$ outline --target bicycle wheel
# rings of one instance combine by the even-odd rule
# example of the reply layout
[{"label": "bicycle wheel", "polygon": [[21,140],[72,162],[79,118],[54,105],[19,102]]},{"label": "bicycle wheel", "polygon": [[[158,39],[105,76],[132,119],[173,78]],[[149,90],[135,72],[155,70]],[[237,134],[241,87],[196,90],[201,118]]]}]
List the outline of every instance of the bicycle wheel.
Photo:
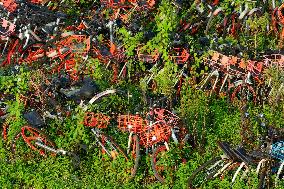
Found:
[{"label": "bicycle wheel", "polygon": [[188,188],[192,189],[197,188],[201,188],[202,184],[206,183],[207,181],[212,179],[222,173],[222,169],[227,165],[229,165],[228,162],[227,162],[220,157],[216,157],[208,161],[195,170],[189,178],[188,181]]},{"label": "bicycle wheel", "polygon": [[5,142],[6,141],[7,141],[8,132],[9,126],[7,123],[4,123],[2,126],[2,130],[3,128],[2,132],[2,136]]},{"label": "bicycle wheel", "polygon": [[271,175],[273,174],[271,168],[271,167],[275,167],[274,166],[272,161],[265,161],[264,165],[261,168],[259,174],[259,176],[258,189],[262,189],[271,188]]},{"label": "bicycle wheel", "polygon": [[161,146],[158,146],[154,151],[151,158],[152,169],[153,169],[155,177],[162,183],[165,183],[165,173],[167,169],[166,168],[166,164],[164,163],[168,163],[164,160],[168,159],[166,157],[167,149],[165,145]]},{"label": "bicycle wheel", "polygon": [[138,136],[134,134],[134,135],[131,136],[131,140],[130,147],[128,155],[131,157],[134,162],[134,166],[131,169],[131,174],[130,179],[134,178],[134,177],[136,174],[139,166],[140,158],[140,149],[139,140]]},{"label": "bicycle wheel", "polygon": [[11,151],[14,156],[16,152],[16,142],[21,136],[21,132],[17,133],[19,134],[16,134],[11,144]]},{"label": "bicycle wheel", "polygon": [[256,103],[256,95],[255,91],[251,85],[247,84],[242,84],[238,86],[234,91],[231,97],[231,99],[232,101],[237,100],[241,101],[252,102]]},{"label": "bicycle wheel", "polygon": [[267,171],[266,168],[263,168],[260,172],[259,178],[258,189],[264,189],[269,188],[269,176]]}]

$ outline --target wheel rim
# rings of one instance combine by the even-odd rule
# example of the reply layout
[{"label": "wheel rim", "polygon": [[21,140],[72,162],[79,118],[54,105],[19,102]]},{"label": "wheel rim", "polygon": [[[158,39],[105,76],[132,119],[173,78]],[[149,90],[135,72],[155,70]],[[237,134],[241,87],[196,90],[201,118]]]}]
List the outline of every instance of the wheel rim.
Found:
[{"label": "wheel rim", "polygon": [[131,150],[130,154],[131,152],[131,157],[134,162],[134,164],[131,168],[131,175],[135,176],[134,175],[136,174],[135,161],[137,157],[136,148],[137,150],[137,145],[138,145],[136,140],[133,136],[131,139],[132,140],[131,143]]},{"label": "wheel rim", "polygon": [[161,146],[154,152],[153,157],[152,167],[154,171],[156,177],[161,183],[165,183],[165,176],[167,173],[167,167],[168,167],[166,163],[168,163],[169,162],[167,156],[167,150],[166,146]]},{"label": "wheel rim", "polygon": [[243,101],[254,102],[255,104],[256,100],[256,95],[254,89],[249,85],[241,85],[237,87],[233,93],[232,96],[231,100],[233,101],[236,100]]},{"label": "wheel rim", "polygon": [[21,132],[19,132],[14,138],[13,142],[11,146],[11,150],[14,155],[16,151],[16,142],[21,136]]}]

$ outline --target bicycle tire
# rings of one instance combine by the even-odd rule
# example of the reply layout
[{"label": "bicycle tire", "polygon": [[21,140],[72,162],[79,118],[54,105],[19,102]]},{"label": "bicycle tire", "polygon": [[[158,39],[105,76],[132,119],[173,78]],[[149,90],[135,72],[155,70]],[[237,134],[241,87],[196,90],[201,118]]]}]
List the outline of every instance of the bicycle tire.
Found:
[{"label": "bicycle tire", "polygon": [[261,172],[259,178],[258,189],[264,189],[265,187],[265,181],[266,173],[265,172]]},{"label": "bicycle tire", "polygon": [[[207,171],[206,170],[210,165],[214,165],[223,159],[221,157],[217,157],[215,158],[214,158],[206,162],[196,169],[191,175],[188,180],[188,188],[193,189],[197,187],[195,186],[194,185],[194,181],[198,174],[203,171]],[[211,173],[207,175],[207,179],[206,176],[202,181],[201,185],[203,184],[204,180],[209,180],[213,178],[214,175],[215,174]]]},{"label": "bicycle tire", "polygon": [[99,93],[94,96],[93,96],[91,100],[89,100],[88,104],[94,104],[92,103],[96,102],[104,97],[108,96],[110,94],[116,94],[117,90],[113,89],[109,89],[104,91],[103,91]]},{"label": "bicycle tire", "polygon": [[[132,153],[131,155],[134,159],[134,166],[131,170],[131,173],[130,180],[134,178],[137,172],[139,166],[140,158],[140,149],[139,140],[138,136],[134,134],[131,138],[132,140],[130,149]],[[133,145],[134,144],[136,145]],[[136,154],[133,154],[134,153]]]},{"label": "bicycle tire", "polygon": [[[236,87],[231,96],[231,101],[233,101],[237,99],[237,100],[244,101],[249,101],[254,103],[255,105],[256,101],[256,94],[254,89],[251,85],[246,83],[247,84],[242,84]],[[249,98],[244,98],[244,93],[243,89],[244,90],[246,89],[246,91],[245,91],[247,94],[246,95],[248,96],[249,93],[247,93],[247,91],[248,92],[252,93],[249,95],[252,95],[249,100]],[[241,94],[238,93],[241,92]]]},{"label": "bicycle tire", "polygon": [[267,182],[267,175],[268,177],[267,172],[266,170],[261,170],[260,172],[258,184],[257,188],[260,189],[270,188],[269,187],[269,182]]},{"label": "bicycle tire", "polygon": [[268,168],[266,164],[260,171],[259,178],[258,189],[263,189],[270,188],[269,177],[269,171],[266,169]]},{"label": "bicycle tire", "polygon": [[160,182],[163,184],[166,182],[161,173],[159,172],[157,164],[157,158],[158,154],[160,154],[167,151],[167,149],[165,145],[161,145],[163,146],[158,146],[153,152],[151,159],[151,163],[154,174],[154,175],[159,181]]},{"label": "bicycle tire", "polygon": [[13,139],[11,143],[11,151],[13,155],[14,158],[16,151],[16,143],[18,139],[22,136],[21,133],[22,132],[20,132],[16,134]]}]

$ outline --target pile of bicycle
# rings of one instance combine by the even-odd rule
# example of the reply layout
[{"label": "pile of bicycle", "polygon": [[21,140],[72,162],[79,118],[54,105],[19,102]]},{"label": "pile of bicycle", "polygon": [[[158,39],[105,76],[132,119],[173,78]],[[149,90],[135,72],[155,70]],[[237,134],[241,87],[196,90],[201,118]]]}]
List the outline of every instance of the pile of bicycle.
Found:
[{"label": "pile of bicycle", "polygon": [[[284,5],[274,1],[251,1],[240,3],[231,0],[226,9],[219,0],[209,1],[194,1],[191,5],[185,0],[166,1],[150,0],[113,0],[87,1],[83,4],[79,1],[71,2],[78,12],[67,12],[69,2],[61,1],[29,0],[0,0],[0,119],[3,140],[13,159],[19,156],[17,148],[24,142],[31,150],[45,157],[60,155],[70,156],[75,169],[80,169],[83,150],[87,151],[96,146],[102,158],[116,159],[120,157],[131,164],[126,171],[130,180],[134,178],[144,155],[150,157],[154,175],[162,184],[167,182],[167,173],[175,171],[180,163],[186,164],[190,157],[184,152],[179,154],[179,163],[165,158],[165,154],[172,150],[188,148],[195,150],[197,145],[193,139],[195,134],[189,128],[177,110],[186,87],[206,94],[208,99],[225,99],[241,111],[242,119],[241,136],[243,140],[238,147],[234,148],[227,142],[221,141],[216,142],[224,154],[204,163],[195,170],[188,179],[188,188],[201,188],[208,180],[230,178],[232,187],[237,179],[249,180],[251,174],[255,174],[260,189],[278,184],[283,177],[284,157],[284,130],[269,125],[264,113],[252,117],[248,112],[247,107],[281,104],[284,99],[284,55],[281,50],[259,50],[257,38],[259,32],[270,40],[275,39],[278,49],[282,49],[282,43],[284,35]],[[68,118],[79,120],[76,131],[89,130],[95,145],[78,144],[75,148],[65,149],[59,148],[45,133],[52,132],[63,136],[63,131],[56,129],[56,124],[63,125]],[[255,118],[260,137],[253,140],[246,121]],[[235,44],[242,39],[246,36],[253,36],[254,41],[246,40],[247,44]],[[261,26],[252,25],[259,18],[270,20]],[[22,119],[25,124],[19,125],[16,119]],[[123,136],[124,144],[121,145],[121,139],[115,136]],[[248,149],[245,144],[255,143]],[[171,17],[171,12],[179,15]]]}]

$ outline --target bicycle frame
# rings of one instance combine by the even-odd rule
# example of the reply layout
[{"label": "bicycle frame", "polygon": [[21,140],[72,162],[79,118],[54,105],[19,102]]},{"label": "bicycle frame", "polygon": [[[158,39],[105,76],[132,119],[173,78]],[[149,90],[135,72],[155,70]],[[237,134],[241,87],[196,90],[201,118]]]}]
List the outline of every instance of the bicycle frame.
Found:
[{"label": "bicycle frame", "polygon": [[[104,145],[104,144],[98,139],[103,138],[103,132],[97,128],[92,128],[91,130],[95,137],[96,142],[100,145],[100,146],[109,156],[110,157],[114,158],[114,155],[110,152],[108,151]],[[110,145],[112,149],[113,149],[118,153],[116,149],[112,144],[112,143],[105,139],[105,142],[109,145]]]},{"label": "bicycle frame", "polygon": [[79,156],[78,156],[74,153],[61,149],[56,149],[48,146],[43,143],[42,142],[40,139],[36,141],[35,144],[36,145],[42,148],[55,154],[67,155],[72,156],[73,160],[75,161],[74,165],[75,167],[79,166],[80,162],[80,160]]},{"label": "bicycle frame", "polygon": [[68,152],[62,149],[58,149],[52,148],[42,143],[42,142],[39,138],[37,142],[35,142],[36,145],[45,149],[49,151],[57,154],[61,153],[62,155],[66,155],[67,153]]}]

